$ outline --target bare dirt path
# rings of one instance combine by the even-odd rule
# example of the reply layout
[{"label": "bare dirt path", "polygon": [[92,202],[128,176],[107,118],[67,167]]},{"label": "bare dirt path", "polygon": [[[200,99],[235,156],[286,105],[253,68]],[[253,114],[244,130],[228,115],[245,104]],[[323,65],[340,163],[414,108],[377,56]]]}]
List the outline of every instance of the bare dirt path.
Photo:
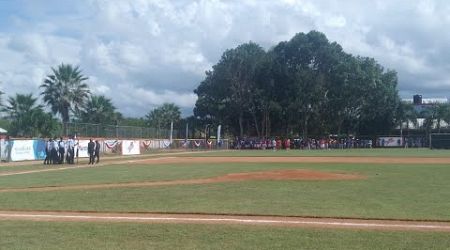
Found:
[{"label": "bare dirt path", "polygon": [[[37,173],[41,172],[56,171],[71,169],[91,167],[99,167],[107,165],[128,164],[180,164],[181,167],[182,164],[209,163],[213,164],[216,163],[353,163],[376,164],[450,164],[450,158],[436,158],[406,157],[307,157],[224,157],[177,157],[178,154],[186,154],[186,152],[180,152],[178,153],[169,153],[150,155],[144,158],[141,157],[133,158],[110,160],[94,165],[66,165],[63,167],[50,167],[47,169],[29,170],[23,171],[0,173],[0,177],[6,176]],[[204,152],[189,152],[192,153],[206,153]],[[214,151],[206,151],[210,153]]]},{"label": "bare dirt path", "polygon": [[43,186],[19,188],[6,188],[0,189],[0,193],[21,192],[42,192],[68,190],[102,189],[117,188],[144,187],[164,186],[173,185],[200,184],[204,184],[226,182],[232,182],[254,180],[347,180],[362,179],[365,177],[357,174],[343,173],[337,173],[303,169],[296,169],[292,170],[278,170],[266,171],[250,172],[232,173],[221,176],[198,179],[184,179],[179,180],[143,182],[120,183],[75,185],[57,186]]},{"label": "bare dirt path", "polygon": [[87,222],[122,222],[145,223],[174,223],[197,224],[228,224],[251,225],[274,226],[287,226],[302,227],[325,228],[361,229],[372,230],[390,230],[413,231],[433,231],[450,232],[450,222],[417,221],[395,220],[346,219],[336,218],[319,218],[297,217],[269,216],[231,215],[197,214],[181,214],[147,213],[108,213],[86,212],[63,212],[57,211],[53,212],[31,211],[0,211],[0,220],[27,221],[46,221]]}]

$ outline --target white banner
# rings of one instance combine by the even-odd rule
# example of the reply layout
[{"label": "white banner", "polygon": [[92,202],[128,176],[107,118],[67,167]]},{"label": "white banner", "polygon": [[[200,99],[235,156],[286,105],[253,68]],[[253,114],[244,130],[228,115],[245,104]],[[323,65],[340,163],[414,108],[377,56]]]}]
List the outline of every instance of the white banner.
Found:
[{"label": "white banner", "polygon": [[379,137],[378,140],[378,146],[381,147],[401,147],[402,145],[402,138],[400,137]]},{"label": "white banner", "polygon": [[12,161],[34,160],[35,160],[34,147],[33,148],[34,142],[33,140],[14,140],[11,149],[11,154],[10,156]]},{"label": "white banner", "polygon": [[122,155],[135,155],[140,154],[140,142],[138,141],[127,140],[123,140],[122,143]]},{"label": "white banner", "polygon": [[[89,157],[88,150],[88,146],[89,140],[79,140],[78,143],[78,157],[81,158],[87,158]],[[76,149],[75,150],[76,152]]]}]

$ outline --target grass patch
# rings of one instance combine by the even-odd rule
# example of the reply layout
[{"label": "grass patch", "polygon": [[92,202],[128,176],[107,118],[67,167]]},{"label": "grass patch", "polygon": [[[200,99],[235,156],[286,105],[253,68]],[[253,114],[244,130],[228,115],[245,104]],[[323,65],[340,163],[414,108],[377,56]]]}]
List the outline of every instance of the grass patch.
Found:
[{"label": "grass patch", "polygon": [[443,165],[426,165],[334,164],[314,164],[272,163],[270,164],[209,164],[178,166],[169,165],[133,167],[122,167],[118,166],[18,176],[11,176],[4,180],[14,181],[10,183],[2,182],[2,186],[17,186],[34,184],[47,185],[54,183],[91,183],[137,181],[142,180],[164,180],[202,178],[234,172],[257,171],[275,169],[294,169],[303,168],[327,171],[346,172],[355,172],[367,176],[367,180],[315,181],[252,181],[195,185],[164,186],[148,188],[124,188],[18,193],[0,193],[0,209],[83,210],[108,211],[141,211],[263,214],[325,216],[413,219],[433,219],[450,220],[450,167]]},{"label": "grass patch", "polygon": [[333,229],[312,229],[285,227],[243,226],[238,225],[160,224],[103,223],[59,222],[34,222],[2,221],[0,225],[0,246],[5,249],[447,249],[450,244],[448,233],[412,232],[389,231],[385,232],[377,231],[341,230]]},{"label": "grass patch", "polygon": [[33,164],[35,165],[29,164],[31,165],[16,165],[18,166],[12,165],[8,165],[0,166],[0,174],[2,173],[6,173],[22,171],[33,170],[48,169],[46,168],[50,168],[46,166],[48,165],[41,165]]}]

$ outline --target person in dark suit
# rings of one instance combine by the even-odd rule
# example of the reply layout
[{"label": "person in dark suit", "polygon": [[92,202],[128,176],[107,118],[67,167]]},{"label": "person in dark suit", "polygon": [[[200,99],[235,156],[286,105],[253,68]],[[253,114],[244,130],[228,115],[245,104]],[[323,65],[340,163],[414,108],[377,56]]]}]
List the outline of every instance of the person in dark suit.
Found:
[{"label": "person in dark suit", "polygon": [[58,143],[58,157],[59,155],[58,161],[59,159],[58,163],[60,164],[63,164],[64,163],[65,147],[65,142],[64,142],[62,137],[60,137],[60,139]]},{"label": "person in dark suit", "polygon": [[92,140],[91,138],[90,141],[88,144],[88,148],[89,160],[89,164],[94,164],[95,154],[94,156],[95,150],[94,152],[95,148],[95,144]]},{"label": "person in dark suit", "polygon": [[97,158],[96,163],[99,163],[99,161],[100,155],[99,157],[100,151],[100,144],[98,140],[96,140],[95,143],[95,158]]}]

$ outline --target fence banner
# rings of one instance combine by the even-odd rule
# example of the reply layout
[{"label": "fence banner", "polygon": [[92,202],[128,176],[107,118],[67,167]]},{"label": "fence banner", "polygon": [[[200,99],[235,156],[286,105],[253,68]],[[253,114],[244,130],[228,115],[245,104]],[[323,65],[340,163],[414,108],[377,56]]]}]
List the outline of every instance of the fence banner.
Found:
[{"label": "fence banner", "polygon": [[170,147],[171,143],[171,141],[169,140],[160,140],[160,148],[165,149]]},{"label": "fence banner", "polygon": [[39,140],[33,140],[33,149],[35,157],[34,159],[37,160],[44,160],[46,156],[46,144],[45,140],[41,139],[37,139]]},{"label": "fence banner", "polygon": [[402,137],[379,137],[377,143],[379,147],[401,147],[402,145]]},{"label": "fence banner", "polygon": [[160,149],[160,147],[159,140],[152,140],[151,139],[149,148],[152,149]]},{"label": "fence banner", "polygon": [[142,140],[141,142],[140,140],[141,151],[145,151],[149,150],[152,143],[151,140]]},{"label": "fence banner", "polygon": [[113,154],[120,153],[121,146],[121,142],[117,140],[104,140],[103,143],[104,147],[102,152],[106,153],[107,154]]},{"label": "fence banner", "polygon": [[33,140],[11,140],[10,142],[9,140],[10,154],[10,160],[13,161],[34,160],[35,158],[34,150],[33,145]]},{"label": "fence banner", "polygon": [[87,158],[89,157],[88,150],[88,146],[89,140],[79,140],[78,143],[78,157],[81,158]]},{"label": "fence banner", "polygon": [[123,140],[122,143],[122,155],[135,155],[140,154],[140,143],[137,139],[136,141],[132,140]]}]

